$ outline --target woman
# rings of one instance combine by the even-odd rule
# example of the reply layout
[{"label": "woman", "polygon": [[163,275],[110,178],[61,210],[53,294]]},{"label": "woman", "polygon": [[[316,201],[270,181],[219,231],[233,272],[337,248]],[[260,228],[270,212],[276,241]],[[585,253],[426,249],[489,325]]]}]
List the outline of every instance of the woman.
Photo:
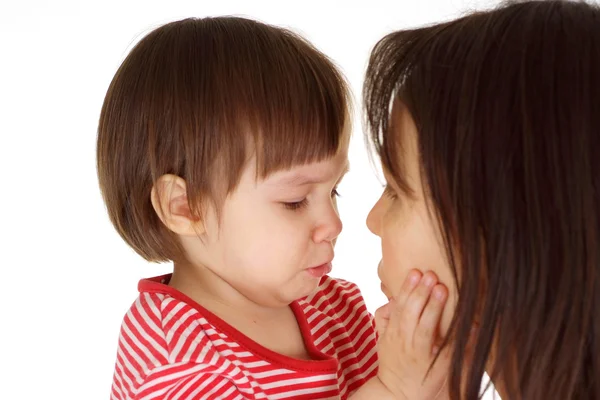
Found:
[{"label": "woman", "polygon": [[[595,318],[600,309],[600,68],[600,9],[595,5],[557,1],[515,3],[429,27],[392,33],[376,44],[369,63],[364,91],[369,138],[381,160],[387,182],[386,190],[369,215],[368,226],[382,241],[383,260],[378,271],[387,296],[395,295],[410,268],[432,269],[450,289],[449,301],[440,324],[453,355],[449,382],[450,398],[477,399],[483,374],[487,371],[503,399],[600,399],[600,318]],[[469,361],[465,361],[468,336],[474,326],[478,327]]]}]

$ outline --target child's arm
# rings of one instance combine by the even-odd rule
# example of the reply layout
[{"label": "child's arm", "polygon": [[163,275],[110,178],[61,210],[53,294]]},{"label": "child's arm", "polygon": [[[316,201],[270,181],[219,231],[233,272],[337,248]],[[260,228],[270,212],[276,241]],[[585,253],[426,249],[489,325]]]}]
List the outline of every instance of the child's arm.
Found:
[{"label": "child's arm", "polygon": [[[443,351],[438,357],[434,366],[427,375],[428,370],[435,356],[435,346],[439,339],[438,334],[439,324],[447,296],[447,290],[442,284],[437,284],[437,277],[430,271],[423,276],[417,271],[412,271],[407,278],[400,293],[385,306],[376,311],[375,317],[379,336],[378,348],[379,362],[378,376],[370,380],[351,396],[350,400],[376,399],[427,400],[442,399],[450,362],[447,351]],[[435,279],[427,286],[425,275]]]}]

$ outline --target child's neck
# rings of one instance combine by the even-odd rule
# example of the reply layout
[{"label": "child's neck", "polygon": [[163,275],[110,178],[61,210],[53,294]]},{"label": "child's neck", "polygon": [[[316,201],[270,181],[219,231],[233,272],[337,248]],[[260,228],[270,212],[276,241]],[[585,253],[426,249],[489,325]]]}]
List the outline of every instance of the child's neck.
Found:
[{"label": "child's neck", "polygon": [[[175,266],[169,285],[181,292],[254,341],[275,352],[295,358],[306,359],[310,358],[306,349],[302,335],[294,314],[288,304],[280,307],[270,307],[258,304],[249,299],[207,268],[193,267],[179,264]],[[286,339],[278,344],[278,338]]]},{"label": "child's neck", "polygon": [[280,315],[283,309],[287,309],[289,305],[285,304],[278,307],[270,307],[255,303],[234,288],[208,268],[176,264],[169,285],[183,293],[201,305],[209,304],[220,309],[227,309],[236,314],[244,315],[251,319],[263,321],[273,319]]}]

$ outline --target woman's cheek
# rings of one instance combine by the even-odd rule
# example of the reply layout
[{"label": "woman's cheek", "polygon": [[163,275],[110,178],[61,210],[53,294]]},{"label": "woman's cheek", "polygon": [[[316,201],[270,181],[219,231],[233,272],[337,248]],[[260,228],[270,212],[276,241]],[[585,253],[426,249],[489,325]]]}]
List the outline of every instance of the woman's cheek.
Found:
[{"label": "woman's cheek", "polygon": [[410,269],[404,267],[411,264],[406,259],[402,257],[402,252],[394,251],[396,249],[390,247],[386,248],[385,243],[382,252],[382,260],[380,266],[380,278],[387,289],[388,293],[392,296],[398,296]]}]

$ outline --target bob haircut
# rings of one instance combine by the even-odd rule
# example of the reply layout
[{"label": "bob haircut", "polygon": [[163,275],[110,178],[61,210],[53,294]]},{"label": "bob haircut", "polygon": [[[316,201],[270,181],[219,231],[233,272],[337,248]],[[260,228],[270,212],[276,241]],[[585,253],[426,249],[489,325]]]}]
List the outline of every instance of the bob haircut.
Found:
[{"label": "bob haircut", "polygon": [[288,30],[235,16],[198,19],[187,19],[166,24],[149,33],[132,49],[114,76],[105,98],[99,122],[97,148],[97,167],[100,187],[111,221],[122,238],[146,260],[157,262],[175,260],[183,256],[183,251],[175,235],[163,225],[153,209],[150,198],[152,188],[157,179],[164,174],[174,174],[186,180],[188,199],[193,216],[201,219],[206,202],[211,202],[219,213],[225,197],[235,189],[243,170],[252,156],[256,156],[258,180],[276,171],[327,158],[335,154],[346,133],[350,101],[349,92],[345,79],[330,60],[305,40]]}]

